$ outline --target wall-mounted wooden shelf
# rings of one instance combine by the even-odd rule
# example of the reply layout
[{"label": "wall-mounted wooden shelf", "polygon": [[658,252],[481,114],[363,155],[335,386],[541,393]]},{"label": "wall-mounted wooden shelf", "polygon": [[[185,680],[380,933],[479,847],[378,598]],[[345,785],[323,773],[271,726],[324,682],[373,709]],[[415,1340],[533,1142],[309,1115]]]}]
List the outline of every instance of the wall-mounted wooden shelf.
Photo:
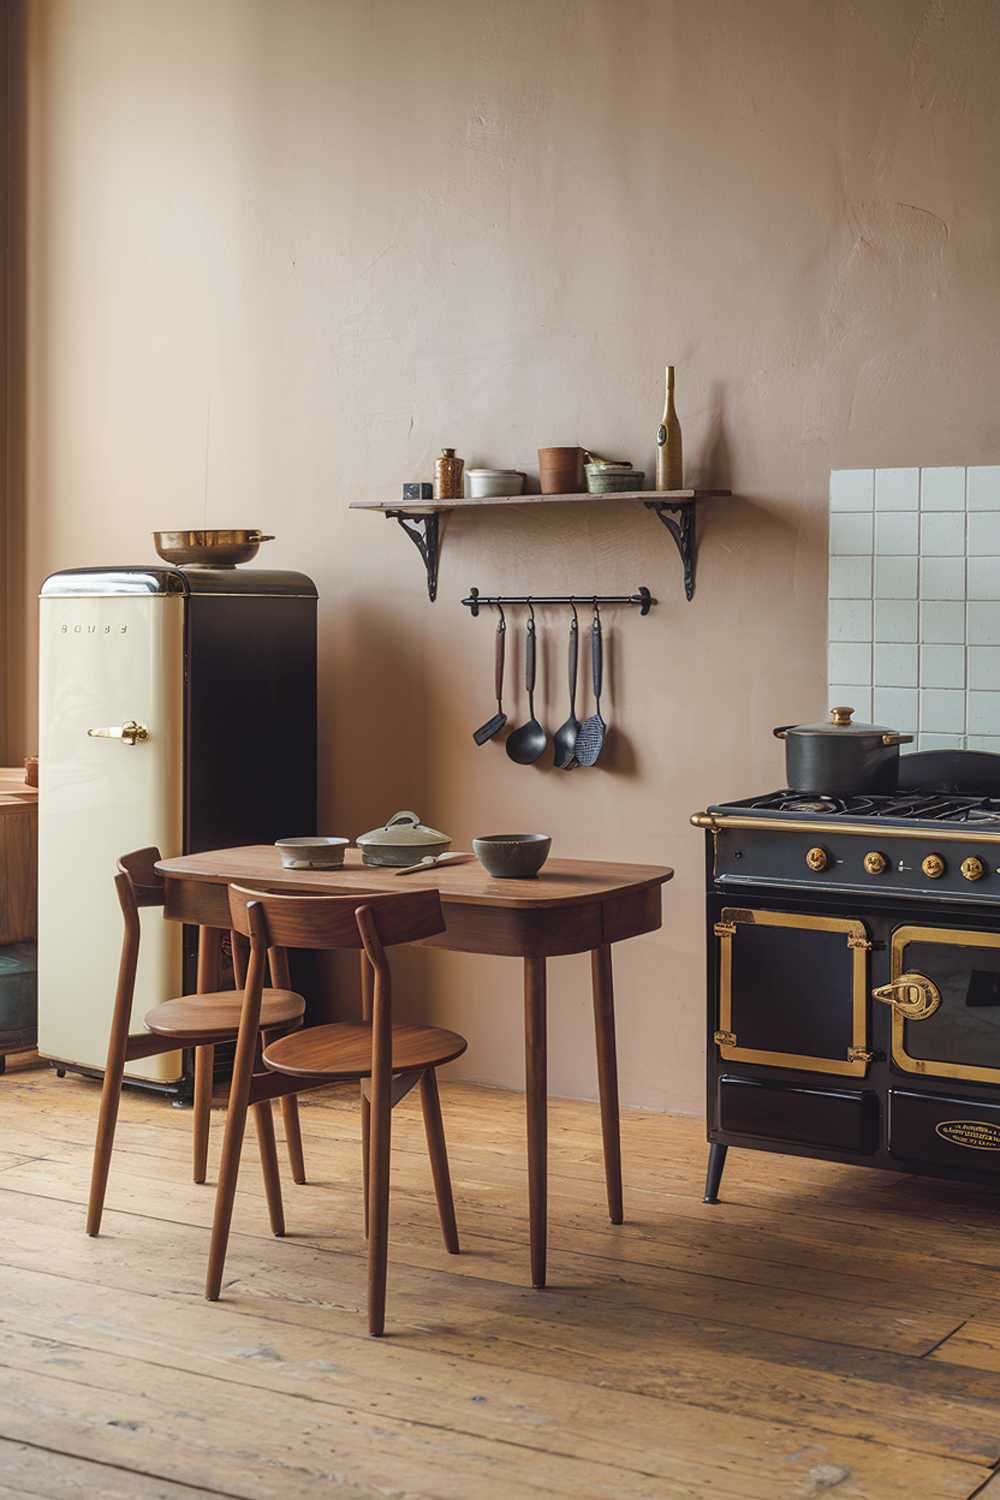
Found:
[{"label": "wall-mounted wooden shelf", "polygon": [[380,513],[398,522],[416,546],[425,564],[429,599],[436,600],[440,537],[440,516],[451,511],[485,510],[494,507],[529,507],[564,504],[605,505],[640,503],[657,515],[675,541],[684,569],[685,594],[688,600],[693,599],[695,559],[695,508],[700,501],[730,497],[731,491],[722,489],[681,489],[669,491],[641,491],[604,494],[574,493],[554,495],[541,494],[421,501],[352,501],[349,508]]}]

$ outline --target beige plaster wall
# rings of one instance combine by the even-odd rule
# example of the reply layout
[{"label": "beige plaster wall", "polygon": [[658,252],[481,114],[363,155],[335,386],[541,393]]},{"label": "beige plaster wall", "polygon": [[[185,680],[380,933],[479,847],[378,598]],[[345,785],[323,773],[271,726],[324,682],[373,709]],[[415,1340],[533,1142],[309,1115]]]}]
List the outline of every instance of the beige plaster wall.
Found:
[{"label": "beige plaster wall", "polygon": [[[783,772],[770,726],[824,709],[826,475],[831,466],[996,462],[1000,453],[998,11],[992,0],[454,0],[27,0],[20,6],[26,86],[23,390],[27,430],[10,500],[25,602],[14,609],[26,666],[11,677],[12,755],[33,748],[33,595],[47,571],[83,563],[148,560],[155,526],[254,524],[276,533],[268,563],[310,571],[320,587],[323,830],[357,834],[400,807],[414,807],[466,847],[473,832],[525,826],[552,831],[558,852],[671,863],[662,932],[624,946],[617,959],[621,1072],[628,1103],[699,1110],[703,1027],[702,845],[687,816],[708,800],[776,786]],[[579,442],[652,464],[664,362],[675,363],[690,480],[730,485],[739,497],[705,510],[696,601],[686,604],[673,546],[651,515],[610,506],[452,518],[445,537],[439,603],[428,605],[415,551],[393,524],[346,510],[349,499],[392,496],[402,479],[427,476],[443,443],[474,461],[534,468],[537,445]],[[472,621],[457,603],[466,590],[629,590],[645,581],[661,602],[649,620],[617,614],[610,622],[609,756],[595,773],[515,768],[497,744],[479,751],[469,733],[490,711],[491,620]],[[421,954],[430,1012],[471,1036],[465,1074],[520,1087],[523,1063],[516,963]],[[551,1082],[555,1092],[594,1093],[587,963],[567,959],[552,965]],[[541,713],[554,726],[564,717],[563,621],[546,628]]]}]

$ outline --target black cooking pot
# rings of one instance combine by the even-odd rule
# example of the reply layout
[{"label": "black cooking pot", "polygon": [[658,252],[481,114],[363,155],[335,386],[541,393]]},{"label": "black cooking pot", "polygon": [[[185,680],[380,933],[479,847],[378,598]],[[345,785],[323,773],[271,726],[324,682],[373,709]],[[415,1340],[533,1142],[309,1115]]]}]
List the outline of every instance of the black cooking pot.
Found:
[{"label": "black cooking pot", "polygon": [[853,707],[834,707],[829,722],[807,725],[789,725],[776,727],[773,732],[776,737],[785,741],[787,785],[790,789],[804,794],[836,796],[869,793],[892,793],[898,784],[900,745],[912,742],[913,736],[875,725],[852,723]]}]

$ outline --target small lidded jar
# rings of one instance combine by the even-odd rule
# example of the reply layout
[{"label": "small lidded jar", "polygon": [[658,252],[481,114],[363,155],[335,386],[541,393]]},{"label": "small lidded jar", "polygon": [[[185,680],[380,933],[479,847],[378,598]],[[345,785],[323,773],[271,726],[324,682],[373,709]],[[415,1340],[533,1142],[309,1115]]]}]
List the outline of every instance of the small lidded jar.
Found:
[{"label": "small lidded jar", "polygon": [[443,448],[440,457],[435,461],[433,495],[434,499],[456,499],[463,497],[463,478],[464,460],[456,457],[454,448]]}]

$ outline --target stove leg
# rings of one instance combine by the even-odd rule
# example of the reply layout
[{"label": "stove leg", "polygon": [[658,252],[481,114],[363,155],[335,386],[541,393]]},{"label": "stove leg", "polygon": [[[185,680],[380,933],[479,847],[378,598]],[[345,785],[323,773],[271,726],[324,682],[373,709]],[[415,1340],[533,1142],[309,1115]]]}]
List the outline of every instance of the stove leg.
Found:
[{"label": "stove leg", "polygon": [[710,1147],[707,1174],[703,1201],[707,1204],[715,1204],[719,1202],[718,1192],[725,1164],[728,1146],[722,1144],[712,1143]]}]

